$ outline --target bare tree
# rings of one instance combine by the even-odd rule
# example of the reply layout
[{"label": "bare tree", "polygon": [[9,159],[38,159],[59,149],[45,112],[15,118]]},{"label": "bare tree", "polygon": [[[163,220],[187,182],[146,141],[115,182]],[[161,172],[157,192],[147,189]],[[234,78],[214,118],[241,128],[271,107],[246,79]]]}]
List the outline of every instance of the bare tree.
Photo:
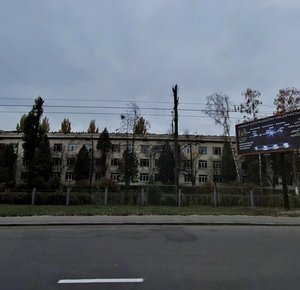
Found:
[{"label": "bare tree", "polygon": [[238,179],[239,183],[241,180],[237,162],[237,159],[235,151],[233,147],[232,140],[230,134],[230,118],[229,114],[230,110],[229,105],[230,105],[229,98],[226,94],[219,93],[219,94],[215,93],[206,97],[207,101],[206,107],[205,114],[214,119],[215,123],[220,126],[223,127],[223,135],[228,137],[236,169]]},{"label": "bare tree", "polygon": [[257,119],[258,109],[259,105],[263,104],[262,103],[259,99],[260,95],[261,95],[260,91],[256,90],[253,90],[249,87],[246,91],[241,94],[244,98],[244,103],[241,103],[239,107],[238,106],[238,111],[245,114],[243,118],[248,121]]},{"label": "bare tree", "polygon": [[225,94],[221,94],[223,93],[217,94],[213,94],[206,97],[207,100],[205,114],[214,119],[215,123],[223,127],[223,132],[224,136],[230,136],[230,123],[229,110],[230,112],[229,105],[229,97]]}]

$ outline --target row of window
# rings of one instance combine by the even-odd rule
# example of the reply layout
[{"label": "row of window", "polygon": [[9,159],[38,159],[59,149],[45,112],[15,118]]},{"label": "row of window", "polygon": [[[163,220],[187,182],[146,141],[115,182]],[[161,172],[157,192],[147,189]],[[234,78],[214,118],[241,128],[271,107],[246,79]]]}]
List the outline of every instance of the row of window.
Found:
[{"label": "row of window", "polygon": [[[198,178],[199,183],[207,183],[208,181],[208,176],[206,175],[199,175]],[[214,175],[213,178],[213,182],[217,183],[221,183],[222,181],[222,179],[220,175]],[[184,177],[184,181],[187,182],[192,182],[192,175],[186,174]]]},{"label": "row of window", "polygon": [[[208,148],[205,146],[199,146],[198,149],[198,153],[201,155],[207,155],[208,153]],[[150,152],[150,145],[140,145],[141,153],[142,153],[146,154]],[[61,152],[63,148],[63,144],[59,143],[53,145],[53,151],[56,152]],[[212,154],[215,155],[221,155],[222,153],[222,148],[220,147],[212,147]],[[120,152],[121,150],[121,145],[119,144],[112,144],[112,152]],[[69,144],[68,147],[68,151],[73,152],[71,151],[76,151],[76,145],[74,144]],[[153,151],[160,152],[162,148],[162,145],[157,145],[153,146]],[[188,146],[183,148],[183,150],[186,154],[190,154],[191,148],[192,147]],[[88,144],[84,145],[86,146],[88,150],[92,147]],[[128,148],[132,150],[132,144],[127,145],[131,148]]]},{"label": "row of window", "polygon": [[[208,167],[208,161],[204,160],[200,160],[199,159],[198,164],[199,169],[207,169]],[[150,162],[149,159],[141,159],[139,163],[140,167],[149,167]],[[62,164],[62,159],[60,158],[52,158],[52,165],[55,166],[61,166]],[[76,162],[75,158],[66,158],[67,166],[74,166]],[[212,161],[213,169],[221,169],[221,161]],[[111,160],[111,166],[118,166],[119,164],[120,159],[114,158],[112,159]],[[189,160],[185,160],[183,166],[185,168],[191,168],[191,161]],[[24,166],[28,166],[28,161],[24,159],[23,160],[23,164]],[[158,159],[155,159],[155,167],[158,167]],[[96,165],[100,165],[99,159],[97,157],[96,161]]]},{"label": "row of window", "polygon": [[[141,173],[140,172],[139,177],[140,182],[149,182],[149,173]],[[65,172],[65,180],[67,181],[71,181],[75,180],[75,173],[71,172],[67,172],[66,174]],[[199,175],[198,178],[199,183],[207,183],[208,181],[208,176],[206,175]],[[119,174],[117,173],[111,173],[110,176],[111,180],[118,181],[119,181]],[[185,175],[184,176],[184,181],[187,182],[192,182],[192,176],[187,174]],[[218,183],[222,183],[221,177],[217,175],[214,175],[213,180],[214,178],[214,182]],[[21,179],[24,180],[28,179],[28,172],[21,172]],[[60,178],[60,173],[58,172],[54,172],[56,173],[52,173],[52,177],[56,178]],[[95,176],[95,180],[100,180],[102,176],[101,175],[100,173],[96,173]],[[158,181],[159,179],[159,175],[155,173],[154,177],[154,181]]]}]

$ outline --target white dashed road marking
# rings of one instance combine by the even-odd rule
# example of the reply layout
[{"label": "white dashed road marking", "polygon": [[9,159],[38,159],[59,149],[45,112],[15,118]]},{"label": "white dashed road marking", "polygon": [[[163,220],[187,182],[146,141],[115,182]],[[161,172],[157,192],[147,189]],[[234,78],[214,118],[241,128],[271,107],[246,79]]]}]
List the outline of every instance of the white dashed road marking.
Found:
[{"label": "white dashed road marking", "polygon": [[141,278],[121,278],[119,279],[62,279],[57,282],[59,284],[80,284],[99,283],[143,283],[145,279]]}]

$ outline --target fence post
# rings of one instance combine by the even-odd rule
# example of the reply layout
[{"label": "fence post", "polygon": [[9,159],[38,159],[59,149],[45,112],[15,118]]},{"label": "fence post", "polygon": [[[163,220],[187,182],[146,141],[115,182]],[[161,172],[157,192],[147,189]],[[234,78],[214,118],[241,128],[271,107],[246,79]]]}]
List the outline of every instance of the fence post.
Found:
[{"label": "fence post", "polygon": [[250,203],[251,207],[254,207],[254,200],[253,191],[254,190],[250,189]]},{"label": "fence post", "polygon": [[145,199],[145,194],[144,187],[142,187],[141,192],[141,205],[144,205]]},{"label": "fence post", "polygon": [[69,204],[70,192],[70,187],[67,188],[66,202],[66,206],[70,205]]},{"label": "fence post", "polygon": [[218,188],[214,187],[213,194],[213,202],[215,208],[217,205],[217,189]]},{"label": "fence post", "polygon": [[34,205],[35,203],[35,202],[36,188],[33,188],[32,193],[31,205]]},{"label": "fence post", "polygon": [[108,189],[109,188],[105,187],[104,198],[104,205],[107,205],[108,195]]}]

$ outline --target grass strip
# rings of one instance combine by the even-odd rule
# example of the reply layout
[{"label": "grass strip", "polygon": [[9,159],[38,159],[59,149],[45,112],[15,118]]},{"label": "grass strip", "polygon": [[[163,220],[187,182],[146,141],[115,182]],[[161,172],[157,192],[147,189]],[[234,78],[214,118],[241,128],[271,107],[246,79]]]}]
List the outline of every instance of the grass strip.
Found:
[{"label": "grass strip", "polygon": [[87,216],[100,215],[117,216],[140,215],[179,215],[183,216],[194,215],[229,215],[270,216],[291,216],[295,217],[300,216],[300,210],[285,211],[280,208],[252,207],[216,207],[194,206],[179,207],[161,206],[130,206],[118,205],[114,206],[92,205],[68,206],[56,205],[12,205],[0,204],[0,216],[31,216],[40,215],[63,216]]}]

